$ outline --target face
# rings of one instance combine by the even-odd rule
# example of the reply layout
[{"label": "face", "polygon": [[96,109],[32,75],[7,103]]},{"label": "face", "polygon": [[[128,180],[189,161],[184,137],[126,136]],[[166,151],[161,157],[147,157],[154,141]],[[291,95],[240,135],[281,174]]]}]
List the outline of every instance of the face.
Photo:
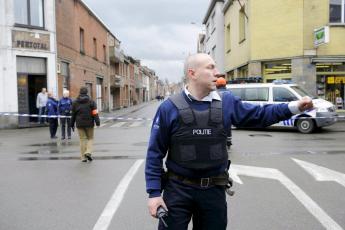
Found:
[{"label": "face", "polygon": [[42,88],[42,92],[45,93],[46,93],[46,88]]},{"label": "face", "polygon": [[216,86],[217,76],[219,72],[216,67],[216,65],[213,59],[208,55],[200,55],[202,56],[198,57],[198,62],[194,70],[194,74],[195,82],[198,86],[206,90],[213,91],[211,90],[216,90]]}]

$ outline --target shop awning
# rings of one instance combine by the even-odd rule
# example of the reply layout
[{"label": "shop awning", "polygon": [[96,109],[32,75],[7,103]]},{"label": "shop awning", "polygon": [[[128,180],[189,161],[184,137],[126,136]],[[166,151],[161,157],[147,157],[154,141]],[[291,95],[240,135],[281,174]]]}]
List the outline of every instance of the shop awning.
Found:
[{"label": "shop awning", "polygon": [[345,62],[345,57],[327,57],[329,58],[324,57],[322,58],[312,58],[311,62],[314,63],[337,63],[341,62],[341,63]]}]

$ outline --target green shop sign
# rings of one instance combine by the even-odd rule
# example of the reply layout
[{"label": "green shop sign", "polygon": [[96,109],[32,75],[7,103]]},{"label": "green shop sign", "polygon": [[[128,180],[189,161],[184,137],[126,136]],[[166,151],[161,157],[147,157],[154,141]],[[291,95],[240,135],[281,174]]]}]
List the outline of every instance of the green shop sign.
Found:
[{"label": "green shop sign", "polygon": [[327,26],[325,26],[314,30],[314,45],[316,46],[320,46],[318,45],[324,44],[329,42],[329,27]]}]

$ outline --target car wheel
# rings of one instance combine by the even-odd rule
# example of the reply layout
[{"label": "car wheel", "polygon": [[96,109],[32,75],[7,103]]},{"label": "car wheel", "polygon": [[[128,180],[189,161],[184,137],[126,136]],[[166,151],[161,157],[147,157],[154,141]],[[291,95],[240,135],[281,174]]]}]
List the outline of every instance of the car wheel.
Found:
[{"label": "car wheel", "polygon": [[315,123],[312,119],[299,119],[297,123],[297,127],[299,131],[299,132],[309,134],[307,133],[312,133],[315,129],[316,128]]}]

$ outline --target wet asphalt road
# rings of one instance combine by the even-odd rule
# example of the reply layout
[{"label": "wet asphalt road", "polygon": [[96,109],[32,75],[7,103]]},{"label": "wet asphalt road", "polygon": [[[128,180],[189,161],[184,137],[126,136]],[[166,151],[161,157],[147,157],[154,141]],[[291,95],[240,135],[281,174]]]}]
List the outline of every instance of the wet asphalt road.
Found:
[{"label": "wet asphalt road", "polygon": [[[94,162],[85,164],[79,161],[78,137],[75,133],[71,141],[49,140],[48,135],[48,128],[41,128],[0,131],[0,229],[92,229],[121,180],[135,162],[145,157],[151,121],[108,121],[95,131]],[[341,228],[345,229],[345,187],[334,181],[317,181],[292,159],[301,160],[345,174],[345,122],[340,122],[317,133],[308,135],[291,130],[272,129],[268,130],[233,130],[233,145],[230,155],[233,165],[255,166],[262,168],[275,168],[296,185]],[[317,218],[278,180],[255,176],[238,175],[242,183],[234,183],[235,197],[228,197],[229,223],[228,229],[326,229],[320,222],[324,216]],[[144,164],[142,164],[130,184],[114,216],[108,229],[156,229],[157,221],[148,215],[146,206],[147,198],[144,179]],[[150,103],[146,106],[125,116],[128,117],[139,117],[152,118],[159,103]]]}]

